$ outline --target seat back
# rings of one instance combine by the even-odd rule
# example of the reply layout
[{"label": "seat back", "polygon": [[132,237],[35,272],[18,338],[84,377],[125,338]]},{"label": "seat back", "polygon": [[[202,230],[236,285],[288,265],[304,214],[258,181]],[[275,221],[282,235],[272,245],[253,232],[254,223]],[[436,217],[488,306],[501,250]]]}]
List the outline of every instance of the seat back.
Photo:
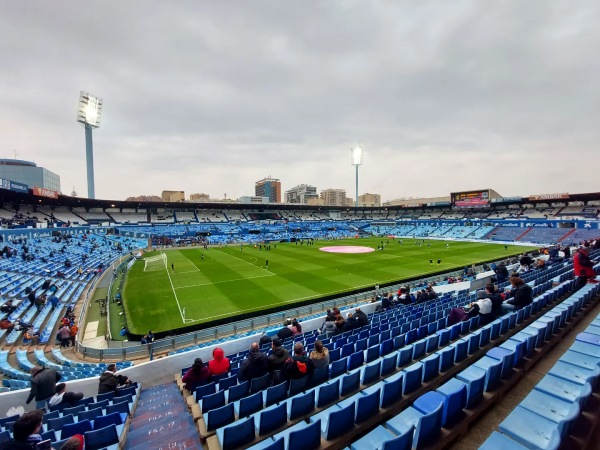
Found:
[{"label": "seat back", "polygon": [[387,441],[382,444],[381,450],[410,450],[412,447],[413,438],[414,434],[414,426],[410,426],[403,433],[392,439]]},{"label": "seat back", "polygon": [[302,395],[297,395],[292,398],[290,412],[290,420],[294,420],[314,410],[315,406],[315,392],[316,391],[312,390]]},{"label": "seat back", "polygon": [[320,447],[321,441],[321,420],[319,419],[316,421],[299,430],[293,431],[289,433],[288,442],[288,450],[314,450]]},{"label": "seat back", "polygon": [[300,378],[290,380],[289,393],[290,397],[295,395],[298,393],[302,392],[306,387],[308,383],[308,378],[309,377],[305,376]]},{"label": "seat back", "polygon": [[238,400],[248,395],[250,387],[250,381],[245,381],[237,385],[231,386],[228,390],[228,402],[230,403]]},{"label": "seat back", "polygon": [[365,385],[372,383],[374,381],[379,379],[381,370],[381,361],[378,360],[365,366],[363,376],[362,384]]},{"label": "seat back", "polygon": [[237,385],[237,376],[231,376],[229,377],[223,378],[219,380],[218,386],[218,390],[226,390],[233,386]]},{"label": "seat back", "polygon": [[352,402],[350,405],[330,413],[328,419],[326,428],[324,432],[324,438],[327,440],[332,440],[342,435],[347,432],[351,424],[354,424],[355,414],[355,402]]},{"label": "seat back", "polygon": [[104,399],[94,403],[87,404],[88,410],[99,408],[105,409],[107,407],[109,403],[109,399]]},{"label": "seat back", "polygon": [[367,348],[366,357],[366,362],[368,363],[373,361],[379,358],[380,354],[379,344],[374,344],[376,345],[370,346]]},{"label": "seat back", "polygon": [[[261,410],[263,407],[263,397],[262,392],[257,392],[241,399],[239,405],[239,417],[246,417],[256,412]],[[223,399],[224,402],[224,396]]]},{"label": "seat back", "polygon": [[404,373],[400,373],[385,380],[381,397],[381,407],[384,408],[388,406],[397,401],[402,395],[404,380]]},{"label": "seat back", "polygon": [[64,408],[63,411],[63,415],[66,415],[71,414],[74,416],[78,416],[80,412],[87,410],[85,405],[79,405],[74,407]]},{"label": "seat back", "polygon": [[71,438],[70,437],[76,434],[83,434],[87,432],[92,430],[92,425],[90,421],[86,419],[84,420],[73,423],[64,425],[61,431],[61,439]]},{"label": "seat back", "polygon": [[110,414],[116,412],[125,414],[129,415],[130,412],[129,403],[125,402],[121,402],[121,403],[114,404],[112,405],[108,405],[106,409],[106,414]]},{"label": "seat back", "polygon": [[208,431],[212,431],[216,429],[234,422],[235,420],[235,412],[233,403],[229,403],[224,406],[211,411],[206,414],[206,427]]},{"label": "seat back", "polygon": [[403,394],[406,395],[416,390],[421,386],[423,370],[423,364],[419,362],[414,364],[404,369],[403,368],[404,376],[404,381]]},{"label": "seat back", "polygon": [[283,400],[287,397],[287,384],[285,381],[274,386],[269,387],[266,391],[265,400],[265,407],[267,407]]},{"label": "seat back", "polygon": [[347,367],[347,356],[346,358],[342,358],[339,360],[331,363],[330,366],[330,379],[332,379],[344,373],[346,373]]},{"label": "seat back", "polygon": [[343,396],[358,390],[360,383],[360,371],[357,371],[346,375],[342,377],[340,391],[340,395]]},{"label": "seat back", "polygon": [[339,394],[340,390],[339,388],[340,384],[340,380],[338,379],[333,382],[323,385],[318,388],[318,394],[317,407],[321,408],[330,404],[339,399]]},{"label": "seat back", "polygon": [[59,431],[63,426],[74,423],[74,417],[71,415],[66,415],[68,416],[63,416],[53,419],[48,420],[47,424],[47,429],[50,430]]},{"label": "seat back", "polygon": [[107,427],[96,430],[86,432],[84,435],[85,447],[86,450],[97,450],[114,445],[119,443],[119,436],[117,432],[116,425],[112,424]]},{"label": "seat back", "polygon": [[378,416],[379,410],[381,389],[377,389],[376,391],[367,395],[359,396],[356,405],[356,410],[355,423],[359,424],[370,418]]},{"label": "seat back", "polygon": [[362,351],[358,351],[360,352],[352,353],[348,358],[348,366],[347,370],[350,371],[363,365],[364,361],[364,352]]},{"label": "seat back", "polygon": [[115,396],[115,392],[113,391],[105,393],[101,394],[98,394],[96,397],[96,402],[99,402],[104,400],[108,400],[110,401]]},{"label": "seat back", "polygon": [[108,426],[112,424],[118,425],[122,425],[123,423],[122,417],[120,413],[116,412],[105,415],[97,417],[94,421],[94,429],[97,430]]},{"label": "seat back", "polygon": [[214,394],[216,391],[216,384],[213,382],[203,385],[197,387],[195,391],[195,398],[198,403],[203,397],[207,395]]},{"label": "seat back", "polygon": [[260,377],[252,379],[250,383],[250,392],[251,394],[267,389],[270,385],[270,376],[268,373]]},{"label": "seat back", "polygon": [[246,446],[255,439],[255,424],[254,417],[250,417],[246,419],[240,420],[233,425],[225,428],[223,431],[223,436],[222,449],[227,450],[234,449]]},{"label": "seat back", "polygon": [[203,414],[207,412],[225,405],[225,391],[218,391],[216,393],[204,396],[200,402],[201,410]]},{"label": "seat back", "polygon": [[317,386],[325,382],[329,379],[329,367],[325,366],[325,367],[316,368],[313,373],[310,384],[312,386]]},{"label": "seat back", "polygon": [[287,417],[286,404],[282,403],[276,407],[270,408],[265,410],[260,413],[260,422],[258,430],[258,434],[262,436],[263,435],[268,434],[283,426],[283,425],[287,423]]},{"label": "seat back", "polygon": [[385,376],[391,373],[395,370],[396,366],[397,359],[397,355],[396,353],[392,353],[392,354],[386,356],[382,359],[381,364],[380,376]]},{"label": "seat back", "polygon": [[79,413],[78,420],[83,420],[87,419],[92,420],[96,419],[98,417],[103,415],[103,411],[102,408],[96,408],[89,410]]}]

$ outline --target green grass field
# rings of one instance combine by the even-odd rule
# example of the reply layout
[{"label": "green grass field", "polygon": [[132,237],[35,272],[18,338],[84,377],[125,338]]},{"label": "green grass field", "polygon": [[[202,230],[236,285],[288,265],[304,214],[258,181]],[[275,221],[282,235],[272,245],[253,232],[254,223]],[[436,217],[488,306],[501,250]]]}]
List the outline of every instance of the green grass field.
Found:
[{"label": "green grass field", "polygon": [[[242,252],[238,246],[167,250],[168,270],[163,267],[154,271],[144,271],[144,261],[137,261],[128,273],[124,291],[124,304],[130,331],[137,334],[144,334],[150,329],[160,332],[285,305],[333,294],[341,294],[358,288],[415,277],[425,277],[432,272],[449,271],[471,264],[516,254],[534,247],[510,246],[506,250],[503,245],[449,241],[449,249],[445,241],[429,240],[419,248],[412,239],[404,239],[402,245],[390,238],[383,251],[359,254],[326,253],[318,249],[330,246],[366,246],[376,249],[381,241],[380,237],[337,241],[317,241],[312,246],[284,243],[272,244],[270,252],[245,245]],[[438,258],[442,259],[441,266],[436,264]],[[434,265],[430,266],[429,259],[434,259]],[[157,253],[146,253],[145,258]]]}]

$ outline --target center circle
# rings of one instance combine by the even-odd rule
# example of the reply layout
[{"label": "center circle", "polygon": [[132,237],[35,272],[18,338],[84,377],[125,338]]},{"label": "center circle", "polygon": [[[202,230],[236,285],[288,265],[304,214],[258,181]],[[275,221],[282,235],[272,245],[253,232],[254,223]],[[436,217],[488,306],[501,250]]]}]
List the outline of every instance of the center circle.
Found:
[{"label": "center circle", "polygon": [[374,252],[376,250],[372,248],[364,246],[330,246],[326,247],[319,248],[320,251],[331,253],[357,254]]}]

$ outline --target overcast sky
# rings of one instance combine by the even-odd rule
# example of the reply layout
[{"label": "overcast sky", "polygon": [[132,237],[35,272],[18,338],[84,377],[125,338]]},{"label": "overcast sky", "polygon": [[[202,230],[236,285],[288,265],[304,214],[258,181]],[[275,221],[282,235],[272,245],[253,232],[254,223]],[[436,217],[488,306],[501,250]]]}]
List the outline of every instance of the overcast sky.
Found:
[{"label": "overcast sky", "polygon": [[359,175],[359,193],[380,193],[384,201],[402,197],[444,196],[456,191],[491,187],[504,196],[567,192],[598,192],[598,147],[600,140],[600,7],[599,1],[364,1],[247,1],[208,2],[186,1],[150,2],[137,0],[96,2],[0,0],[0,157],[30,160],[60,175],[63,193],[87,194],[84,129],[75,120],[80,89],[104,98],[101,128],[94,131],[96,198],[121,199],[136,195],[159,195],[163,189],[210,193],[211,198],[233,198],[254,194],[254,182],[267,176],[281,179],[284,191],[304,182],[319,188],[344,188],[349,197],[355,198],[355,173],[350,161],[350,149],[359,143],[364,149],[364,162]]}]

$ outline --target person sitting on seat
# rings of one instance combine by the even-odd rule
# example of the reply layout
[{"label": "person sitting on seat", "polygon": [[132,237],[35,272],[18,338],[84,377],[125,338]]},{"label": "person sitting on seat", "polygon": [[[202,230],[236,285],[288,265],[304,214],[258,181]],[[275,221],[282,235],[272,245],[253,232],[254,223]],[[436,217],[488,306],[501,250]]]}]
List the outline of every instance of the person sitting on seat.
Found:
[{"label": "person sitting on seat", "polygon": [[55,395],[48,401],[49,406],[53,406],[61,404],[67,404],[70,406],[75,406],[77,402],[83,398],[85,394],[81,393],[67,392],[66,385],[65,383],[58,383],[56,387]]},{"label": "person sitting on seat", "polygon": [[197,387],[209,382],[211,377],[211,373],[208,367],[205,366],[201,358],[196,358],[191,368],[186,372],[182,378],[182,380],[185,384],[186,389],[190,392],[193,393]]},{"label": "person sitting on seat", "polygon": [[314,362],[305,354],[303,345],[301,342],[297,342],[294,346],[294,353],[292,357],[288,358],[284,366],[284,374],[287,379],[297,379],[306,377],[310,380],[314,371]]},{"label": "person sitting on seat", "polygon": [[98,394],[102,394],[110,392],[118,393],[118,389],[126,387],[131,385],[131,381],[125,376],[116,374],[116,364],[108,364],[106,371],[100,375],[99,381]]},{"label": "person sitting on seat", "polygon": [[42,418],[44,414],[44,410],[38,409],[33,411],[25,413],[18,418],[14,423],[12,428],[13,434],[13,438],[3,442],[0,445],[0,450],[35,450],[37,443],[43,441],[40,434],[42,430]]},{"label": "person sitting on seat", "polygon": [[10,299],[0,307],[0,312],[6,313],[10,313],[13,312],[16,308],[17,307],[13,305],[13,299]]},{"label": "person sitting on seat", "polygon": [[261,352],[257,342],[252,342],[249,353],[245,360],[241,363],[238,375],[238,380],[241,382],[261,377],[268,373],[268,358],[266,354]]},{"label": "person sitting on seat", "polygon": [[225,357],[223,349],[219,348],[215,348],[213,351],[213,359],[208,362],[208,367],[212,375],[218,375],[229,372],[230,368],[230,363],[229,358]]}]

